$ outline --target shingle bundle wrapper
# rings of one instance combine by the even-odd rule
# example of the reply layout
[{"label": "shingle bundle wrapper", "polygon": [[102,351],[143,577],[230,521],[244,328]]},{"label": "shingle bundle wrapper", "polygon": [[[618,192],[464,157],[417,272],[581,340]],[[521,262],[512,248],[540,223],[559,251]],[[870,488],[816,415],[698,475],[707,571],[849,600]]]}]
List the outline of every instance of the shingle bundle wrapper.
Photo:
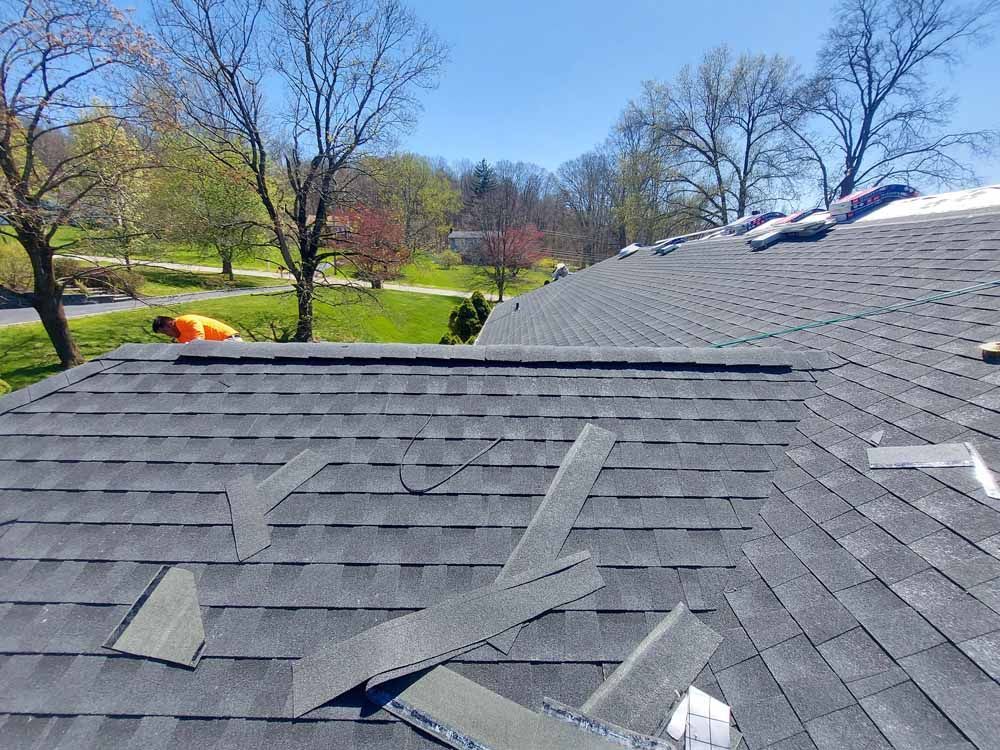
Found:
[{"label": "shingle bundle wrapper", "polygon": [[918,196],[919,192],[913,188],[903,184],[892,184],[859,190],[849,195],[832,202],[829,207],[830,212],[839,223],[849,221],[864,213],[898,199]]},{"label": "shingle bundle wrapper", "polygon": [[[623,745],[615,739],[580,730],[571,724],[531,710],[511,701],[444,667],[436,667],[418,678],[402,680],[368,690],[369,699],[413,726],[460,750],[620,750]],[[676,750],[672,742],[645,737],[645,745],[628,745],[636,750]]]},{"label": "shingle bundle wrapper", "polygon": [[582,598],[603,587],[604,583],[588,552],[580,552],[506,580],[449,598],[429,608],[385,622],[344,641],[329,643],[292,664],[293,716],[298,717],[366,682],[368,687],[433,666],[473,649],[492,637],[557,607]]}]

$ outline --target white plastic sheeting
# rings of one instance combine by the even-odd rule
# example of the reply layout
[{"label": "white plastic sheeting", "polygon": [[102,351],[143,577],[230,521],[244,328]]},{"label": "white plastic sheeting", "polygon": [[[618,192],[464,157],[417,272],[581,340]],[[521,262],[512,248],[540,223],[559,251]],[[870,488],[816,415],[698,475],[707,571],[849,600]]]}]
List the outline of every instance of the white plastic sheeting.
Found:
[{"label": "white plastic sheeting", "polygon": [[676,708],[667,726],[667,732],[674,740],[680,740],[683,736],[685,750],[731,750],[731,729],[730,725],[731,713],[730,707],[697,688],[692,686]]},{"label": "white plastic sheeting", "polygon": [[1000,208],[1000,185],[990,186],[898,200],[873,210],[864,216],[858,218],[857,222],[863,222],[898,218],[928,216],[941,213],[992,208]]}]

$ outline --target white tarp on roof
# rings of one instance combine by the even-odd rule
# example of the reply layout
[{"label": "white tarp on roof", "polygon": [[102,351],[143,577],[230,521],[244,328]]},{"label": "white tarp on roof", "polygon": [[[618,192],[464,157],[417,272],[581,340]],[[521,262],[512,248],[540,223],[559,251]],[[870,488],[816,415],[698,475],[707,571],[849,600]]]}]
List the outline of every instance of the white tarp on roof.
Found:
[{"label": "white tarp on roof", "polygon": [[941,213],[1000,207],[1000,184],[991,186],[898,200],[876,209],[856,219],[856,222],[862,222],[909,217],[916,217]]}]

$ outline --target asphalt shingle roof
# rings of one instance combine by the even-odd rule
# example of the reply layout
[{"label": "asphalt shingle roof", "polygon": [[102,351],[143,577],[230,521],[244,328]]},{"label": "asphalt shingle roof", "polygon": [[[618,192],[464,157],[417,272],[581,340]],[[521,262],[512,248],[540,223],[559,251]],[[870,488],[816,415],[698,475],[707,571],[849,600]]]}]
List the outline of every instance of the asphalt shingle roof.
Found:
[{"label": "asphalt shingle roof", "polygon": [[[560,554],[589,550],[607,586],[526,624],[508,656],[485,644],[449,662],[450,668],[535,711],[545,696],[578,707],[678,601],[726,638],[695,685],[746,710],[736,721],[752,729],[766,697],[735,678],[751,662],[766,674],[772,656],[747,635],[725,593],[761,583],[742,546],[750,542],[772,557],[774,535],[757,514],[772,494],[776,465],[795,442],[805,400],[822,396],[814,379],[836,363],[825,353],[692,349],[193,344],[185,346],[132,346],[0,400],[0,515],[17,519],[0,528],[0,743],[6,748],[112,748],[438,747],[437,743],[366,703],[357,689],[298,720],[291,720],[291,663],[326,641],[346,639],[372,626],[493,581],[519,540],[572,443],[587,423],[615,432],[617,439]],[[164,564],[193,572],[204,623],[206,647],[194,671],[115,652],[102,644]],[[237,559],[224,484],[244,476],[262,480],[306,449],[330,459],[270,513],[271,546],[241,564]],[[398,466],[407,444],[433,414],[406,456],[406,482],[422,486],[438,480],[498,437],[504,440],[478,461],[427,495],[410,495],[399,483]],[[790,737],[807,731],[780,679],[765,704]]]},{"label": "asphalt shingle roof", "polygon": [[750,641],[730,656],[724,644],[712,670],[751,747],[862,748],[994,748],[1000,733],[997,711],[1000,668],[1000,500],[989,496],[969,468],[870,469],[866,448],[969,441],[1000,474],[1000,367],[982,362],[977,344],[1000,337],[1000,285],[887,313],[793,332],[791,328],[1000,280],[1000,213],[982,211],[839,226],[821,240],[781,243],[754,253],[740,237],[687,243],[662,257],[644,249],[623,260],[611,259],[497,307],[479,339],[480,344],[607,346],[707,346],[772,332],[779,334],[748,343],[768,351],[823,350],[836,356],[841,366],[813,372],[817,394],[807,397],[789,449],[770,453],[776,465],[769,497],[761,509],[761,532],[741,546],[750,563],[743,585],[724,592],[733,614],[732,630]]}]

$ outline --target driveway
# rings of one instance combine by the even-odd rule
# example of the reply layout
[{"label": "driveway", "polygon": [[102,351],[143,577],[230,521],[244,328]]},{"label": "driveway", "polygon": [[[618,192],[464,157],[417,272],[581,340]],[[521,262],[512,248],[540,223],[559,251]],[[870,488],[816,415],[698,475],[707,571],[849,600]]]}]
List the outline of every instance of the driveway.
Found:
[{"label": "driveway", "polygon": [[[387,290],[462,298],[471,297],[471,292],[443,288],[384,283],[383,288]],[[220,267],[162,262],[145,261],[138,264],[142,266],[199,273],[220,273]],[[289,273],[250,269],[234,269],[234,275],[275,279],[290,283],[291,279]],[[369,283],[346,278],[328,277],[324,279],[324,285],[339,286],[353,286],[370,287]],[[97,263],[119,264],[121,260],[110,257],[73,254],[65,257]],[[496,301],[496,295],[491,293],[483,295],[490,301]]]}]

